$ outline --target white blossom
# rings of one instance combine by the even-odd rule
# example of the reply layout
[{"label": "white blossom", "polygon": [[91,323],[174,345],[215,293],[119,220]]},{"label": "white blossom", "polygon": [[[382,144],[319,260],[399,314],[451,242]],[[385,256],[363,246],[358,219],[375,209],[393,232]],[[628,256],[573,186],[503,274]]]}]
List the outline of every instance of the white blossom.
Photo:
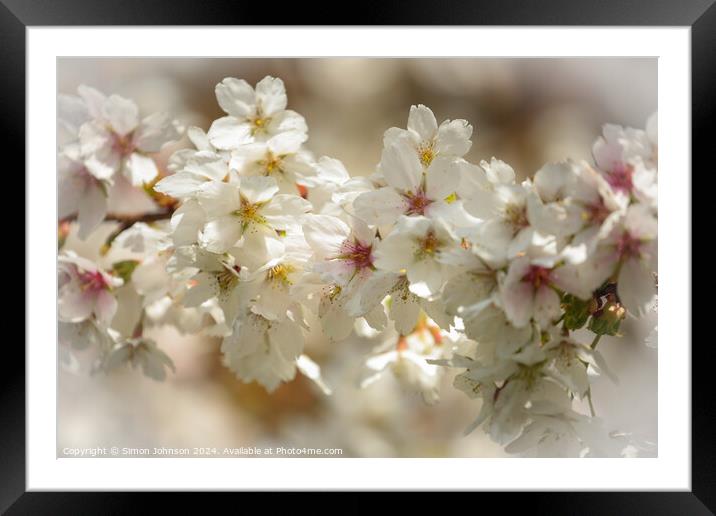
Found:
[{"label": "white blossom", "polygon": [[294,111],[286,109],[287,97],[283,80],[267,76],[256,84],[256,89],[252,88],[246,81],[233,78],[226,78],[216,86],[216,95],[219,105],[229,115],[215,121],[207,134],[212,145],[220,149],[233,149],[243,144],[266,140],[277,134],[289,132],[302,142],[306,140],[307,127],[304,118]]},{"label": "white blossom", "polygon": [[58,309],[58,314],[61,321],[70,322],[81,322],[93,317],[101,324],[108,325],[112,320],[117,309],[117,301],[112,293],[113,289],[123,284],[122,280],[107,273],[101,269],[94,263],[71,252],[65,252],[58,257],[59,278]]}]

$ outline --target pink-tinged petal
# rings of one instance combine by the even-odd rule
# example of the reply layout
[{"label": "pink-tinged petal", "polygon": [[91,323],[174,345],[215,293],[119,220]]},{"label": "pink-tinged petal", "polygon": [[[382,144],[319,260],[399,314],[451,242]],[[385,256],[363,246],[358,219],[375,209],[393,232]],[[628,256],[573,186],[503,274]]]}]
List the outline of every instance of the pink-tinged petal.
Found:
[{"label": "pink-tinged petal", "polygon": [[61,154],[58,158],[58,218],[62,219],[76,212],[84,195],[86,180],[82,171],[82,167],[81,163],[71,160]]},{"label": "pink-tinged petal", "polygon": [[135,133],[135,144],[137,148],[145,152],[158,152],[166,143],[178,140],[181,136],[178,126],[174,124],[169,115],[165,113],[155,113],[144,118]]},{"label": "pink-tinged petal", "polygon": [[96,155],[92,155],[83,162],[87,170],[94,178],[112,183],[113,181],[112,177],[119,166],[120,161],[118,155],[114,153],[110,153],[106,157],[110,159],[104,160],[100,160]]},{"label": "pink-tinged petal", "polygon": [[402,214],[406,212],[408,205],[406,200],[391,187],[384,187],[371,192],[365,192],[356,197],[353,204],[356,216],[361,219],[366,223],[372,225],[383,226],[393,224]]},{"label": "pink-tinged petal", "polygon": [[543,327],[548,326],[552,321],[557,319],[561,312],[559,295],[553,289],[546,285],[542,285],[535,293],[534,302],[534,319]]},{"label": "pink-tinged petal", "polygon": [[116,95],[112,95],[107,98],[102,107],[102,112],[103,118],[107,120],[116,134],[120,136],[125,136],[132,132],[139,125],[139,110],[136,104],[132,101]]},{"label": "pink-tinged petal", "polygon": [[87,319],[92,313],[94,306],[94,296],[87,292],[82,290],[79,285],[71,283],[61,290],[58,300],[58,311],[59,319],[66,322],[80,322]]},{"label": "pink-tinged petal", "polygon": [[401,191],[416,193],[419,189],[421,184],[423,172],[423,168],[417,153],[414,148],[407,139],[403,138],[391,146],[383,150],[380,166],[380,168],[388,184]]},{"label": "pink-tinged petal", "polygon": [[409,130],[413,131],[419,136],[421,141],[430,141],[435,138],[438,128],[436,119],[432,111],[427,107],[421,104],[416,106],[415,105],[411,106],[407,126]]},{"label": "pink-tinged petal", "polygon": [[622,128],[612,124],[606,124],[603,130],[605,137],[599,137],[593,146],[592,150],[595,162],[600,169],[604,171],[609,171],[617,164],[621,162],[623,158],[623,147],[615,140]]},{"label": "pink-tinged petal", "polygon": [[257,104],[261,107],[263,115],[270,116],[285,109],[287,105],[287,97],[284,82],[280,79],[267,76],[256,84],[256,96]]},{"label": "pink-tinged petal", "polygon": [[64,140],[57,143],[64,144],[76,139],[80,126],[91,118],[90,117],[86,103],[79,97],[72,95],[60,94],[57,98],[57,112],[58,126],[66,132],[62,135]]},{"label": "pink-tinged petal", "polygon": [[88,113],[91,118],[98,118],[102,117],[102,108],[106,100],[106,96],[96,89],[85,85],[80,85],[77,90],[79,95],[84,101],[87,107]]},{"label": "pink-tinged petal", "polygon": [[80,227],[78,234],[79,238],[83,240],[102,222],[107,212],[107,199],[103,189],[97,184],[92,184],[87,186],[79,204],[78,219]]},{"label": "pink-tinged petal", "polygon": [[647,240],[651,240],[656,238],[658,233],[657,221],[652,211],[649,207],[642,204],[635,204],[630,206],[627,212],[624,223],[626,229],[632,237]]},{"label": "pink-tinged petal", "polygon": [[465,120],[454,120],[443,122],[438,129],[436,150],[439,154],[458,157],[464,156],[469,150],[472,143],[470,140],[473,130],[472,126]]},{"label": "pink-tinged petal", "polygon": [[112,143],[112,135],[104,125],[99,122],[91,121],[82,125],[79,130],[80,152],[83,156],[90,156],[97,153],[101,153],[104,159],[106,153],[111,151]]},{"label": "pink-tinged petal", "polygon": [[225,78],[216,86],[215,91],[218,103],[223,110],[228,114],[238,118],[245,118],[255,113],[255,95],[254,90],[245,80],[233,78]]},{"label": "pink-tinged petal", "polygon": [[225,150],[237,148],[239,146],[246,143],[250,143],[253,139],[251,126],[249,123],[231,116],[227,116],[219,119],[213,122],[208,132],[208,137],[211,144],[216,148]]},{"label": "pink-tinged petal", "polygon": [[655,169],[648,169],[643,166],[638,166],[635,171],[632,178],[633,182],[633,192],[636,198],[641,202],[655,209],[657,206],[658,184],[657,179],[657,173]]},{"label": "pink-tinged petal", "polygon": [[523,257],[514,260],[510,265],[508,272],[500,286],[500,293],[504,310],[508,319],[515,326],[522,327],[528,324],[532,316],[534,308],[534,301],[535,291],[532,283],[527,281],[522,281],[530,268],[529,258]]},{"label": "pink-tinged petal", "polygon": [[617,291],[620,301],[633,316],[640,317],[646,313],[656,293],[656,282],[648,263],[635,259],[628,259],[622,264],[618,279],[617,287]]},{"label": "pink-tinged petal", "polygon": [[108,290],[101,290],[96,295],[94,307],[94,312],[98,320],[105,325],[109,325],[112,321],[117,310],[117,300]]}]

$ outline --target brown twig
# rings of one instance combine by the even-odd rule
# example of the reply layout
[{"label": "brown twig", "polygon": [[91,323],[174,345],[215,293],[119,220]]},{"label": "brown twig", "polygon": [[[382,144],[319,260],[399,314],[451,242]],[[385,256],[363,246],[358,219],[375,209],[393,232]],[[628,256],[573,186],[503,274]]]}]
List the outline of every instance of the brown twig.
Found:
[{"label": "brown twig", "polygon": [[[173,213],[173,210],[163,210],[163,211],[132,216],[113,214],[107,214],[104,219],[104,221],[117,222],[128,227],[138,222],[152,222],[170,219]],[[69,222],[77,221],[77,215],[75,214],[61,219],[58,221],[58,225]]]},{"label": "brown twig", "polygon": [[[103,255],[108,252],[113,241],[124,231],[136,223],[141,222],[148,223],[170,219],[174,211],[173,209],[169,209],[158,212],[148,213],[132,216],[128,216],[113,214],[107,214],[103,221],[116,222],[120,224],[107,238],[100,251]],[[75,221],[78,215],[72,215],[58,220],[58,225],[60,225]]]}]

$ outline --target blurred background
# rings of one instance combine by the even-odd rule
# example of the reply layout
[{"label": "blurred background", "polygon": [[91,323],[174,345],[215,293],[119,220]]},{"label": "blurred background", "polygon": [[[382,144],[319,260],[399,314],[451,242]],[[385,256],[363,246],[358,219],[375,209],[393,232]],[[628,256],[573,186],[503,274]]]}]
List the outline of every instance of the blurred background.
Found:
[{"label": "blurred background", "polygon": [[[305,116],[309,129],[307,147],[315,153],[341,159],[352,175],[369,175],[380,160],[383,131],[392,126],[405,127],[411,103],[428,105],[439,120],[462,118],[473,124],[473,145],[466,158],[473,163],[495,156],[511,164],[521,178],[532,176],[545,162],[567,158],[590,159],[592,144],[606,122],[642,128],[649,115],[657,109],[657,60],[652,58],[509,59],[400,59],[326,58],[304,59],[65,58],[58,60],[58,92],[72,94],[80,83],[136,100],[143,114],[168,110],[184,124],[208,129],[213,120],[223,115],[214,95],[214,86],[226,76],[242,78],[253,84],[268,74],[282,78],[286,85],[290,108]],[[317,330],[308,336],[306,352],[320,364],[334,394],[327,398],[302,376],[269,394],[257,384],[243,384],[220,364],[219,339],[181,335],[169,327],[154,329],[151,334],[175,362],[177,373],[161,384],[145,378],[137,370],[92,376],[60,370],[58,390],[58,456],[65,447],[288,447],[343,448],[343,457],[491,457],[508,455],[479,430],[463,437],[463,429],[478,415],[479,405],[451,386],[453,371],[444,376],[440,404],[427,407],[418,394],[404,391],[390,374],[362,391],[356,387],[362,364],[373,348],[369,341],[357,338],[330,345]],[[655,338],[647,338],[655,323],[655,313],[644,321],[625,320],[622,338],[602,338],[600,349],[620,380],[618,386],[603,378],[594,379],[592,400],[606,432],[624,433],[644,457],[657,454],[657,355]],[[87,242],[70,235],[65,247],[101,261],[98,251],[112,227],[101,227]],[[140,194],[109,210],[116,212],[146,211],[147,196]],[[183,141],[165,150],[163,159],[189,142]]]}]

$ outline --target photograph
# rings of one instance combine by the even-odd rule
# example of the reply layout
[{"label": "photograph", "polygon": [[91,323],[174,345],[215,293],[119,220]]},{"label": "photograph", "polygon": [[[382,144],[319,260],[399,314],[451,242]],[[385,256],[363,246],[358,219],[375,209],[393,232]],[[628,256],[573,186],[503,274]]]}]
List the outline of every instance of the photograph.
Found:
[{"label": "photograph", "polygon": [[658,458],[658,123],[659,59],[655,57],[104,57],[58,56],[56,61],[57,317],[56,458],[398,458]]}]

